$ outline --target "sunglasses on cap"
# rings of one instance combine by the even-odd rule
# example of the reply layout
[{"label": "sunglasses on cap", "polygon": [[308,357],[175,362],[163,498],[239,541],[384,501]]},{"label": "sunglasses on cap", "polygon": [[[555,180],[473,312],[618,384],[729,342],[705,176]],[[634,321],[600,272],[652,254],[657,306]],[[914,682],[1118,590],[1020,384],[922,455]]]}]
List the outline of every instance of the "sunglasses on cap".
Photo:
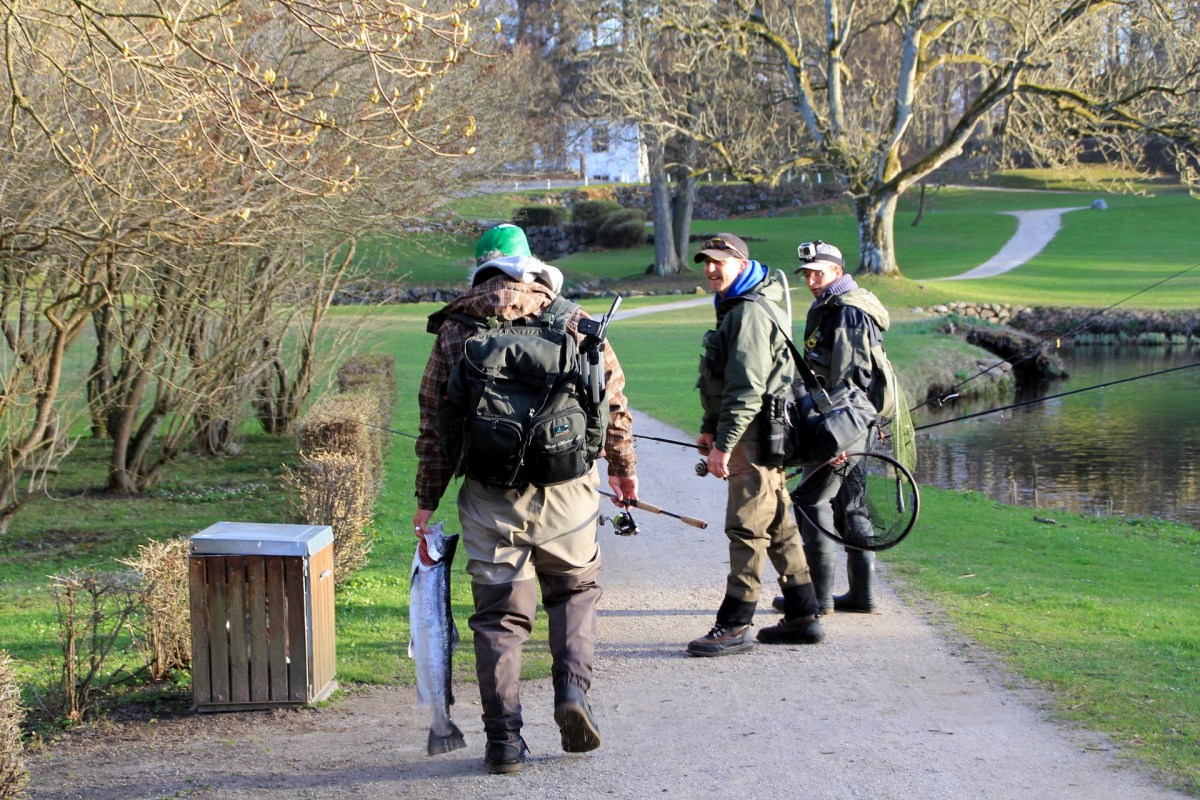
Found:
[{"label": "sunglasses on cap", "polygon": [[702,246],[702,250],[712,249],[731,252],[740,259],[748,260],[748,256],[741,252],[740,248],[720,237],[712,237],[704,241]]}]

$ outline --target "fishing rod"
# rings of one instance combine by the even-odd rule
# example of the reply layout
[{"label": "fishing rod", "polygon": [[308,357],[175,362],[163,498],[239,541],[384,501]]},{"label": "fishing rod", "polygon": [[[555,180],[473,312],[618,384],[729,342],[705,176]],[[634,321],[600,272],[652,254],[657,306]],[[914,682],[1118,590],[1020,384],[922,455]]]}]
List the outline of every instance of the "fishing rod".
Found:
[{"label": "fishing rod", "polygon": [[1034,343],[1015,359],[1002,359],[947,389],[945,393],[936,398],[930,398],[909,409],[910,414],[922,408],[935,400],[940,404],[956,396],[961,388],[971,381],[984,375],[999,367],[1007,361],[1014,366],[1033,357],[1040,348],[1051,341],[1071,337],[1085,329],[1090,321],[1126,302],[1167,282],[1200,268],[1200,262],[1147,286],[1106,307],[1093,312],[1064,333],[1044,338]]},{"label": "fishing rod", "polygon": [[[688,525],[701,529],[705,529],[709,526],[706,521],[696,518],[671,512],[640,500],[624,500],[623,503],[627,506],[631,506],[650,513],[664,515],[681,521]],[[600,489],[596,489],[599,494],[615,499],[616,495]],[[636,533],[636,524],[635,526],[632,533]]]},{"label": "fishing rod", "polygon": [[1043,402],[1097,389],[1106,388],[1117,385],[1193,368],[1200,367],[1200,362],[1169,368],[1145,374],[1116,380],[1033,399],[937,422],[916,426],[915,431],[921,431],[952,423],[1028,406]]},{"label": "fishing rod", "polygon": [[[1200,362],[1188,364],[1106,382],[1003,406],[923,425],[914,426],[914,431],[921,431],[957,422],[1024,407],[1089,391],[1106,388],[1122,384],[1155,377],[1184,370],[1200,367]],[[697,445],[680,440],[669,439],[638,434],[634,433],[632,438],[643,439],[677,445],[694,449],[699,449]],[[698,467],[697,474],[704,475]]]}]

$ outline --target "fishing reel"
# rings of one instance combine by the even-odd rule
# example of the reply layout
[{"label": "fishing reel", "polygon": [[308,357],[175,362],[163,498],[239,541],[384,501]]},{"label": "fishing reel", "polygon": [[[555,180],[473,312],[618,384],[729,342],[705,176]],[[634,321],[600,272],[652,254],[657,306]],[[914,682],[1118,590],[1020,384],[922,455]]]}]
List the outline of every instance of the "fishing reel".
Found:
[{"label": "fishing reel", "polygon": [[629,511],[625,510],[616,514],[611,517],[599,516],[599,524],[612,523],[615,534],[622,536],[630,536],[639,534],[639,530],[636,522]]},{"label": "fishing reel", "polygon": [[694,468],[695,474],[700,477],[704,477],[708,475],[710,471],[706,459],[700,459]]}]

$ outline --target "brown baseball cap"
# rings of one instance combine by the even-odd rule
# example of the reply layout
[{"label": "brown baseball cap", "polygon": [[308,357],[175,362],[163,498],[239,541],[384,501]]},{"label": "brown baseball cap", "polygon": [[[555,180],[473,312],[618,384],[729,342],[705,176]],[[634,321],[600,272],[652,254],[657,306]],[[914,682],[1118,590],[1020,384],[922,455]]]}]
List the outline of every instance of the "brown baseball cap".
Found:
[{"label": "brown baseball cap", "polygon": [[702,245],[702,249],[695,255],[694,262],[699,263],[709,260],[723,260],[734,258],[749,260],[749,254],[748,247],[742,239],[730,233],[719,233],[705,239]]}]

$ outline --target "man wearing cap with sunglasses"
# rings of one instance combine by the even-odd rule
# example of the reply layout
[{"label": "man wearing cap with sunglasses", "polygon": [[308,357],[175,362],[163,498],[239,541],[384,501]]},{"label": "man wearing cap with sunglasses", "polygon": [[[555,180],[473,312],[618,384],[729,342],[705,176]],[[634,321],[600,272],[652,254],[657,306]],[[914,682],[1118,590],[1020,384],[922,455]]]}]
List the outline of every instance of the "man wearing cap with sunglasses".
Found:
[{"label": "man wearing cap with sunglasses", "polygon": [[[857,285],[852,276],[845,274],[843,256],[837,247],[819,240],[798,245],[799,267],[796,272],[802,272],[814,300],[807,313],[803,349],[807,363],[824,386],[831,387],[850,381],[866,392],[872,382],[872,345],[880,343],[891,322],[887,310],[873,293]],[[801,525],[804,547],[822,614],[830,611],[870,613],[876,608],[873,595],[874,553],[846,547],[849,588],[846,594],[832,597],[836,543],[806,522]],[[870,524],[865,506],[853,505],[845,498],[862,494],[849,491],[842,493],[843,480],[832,470],[827,480],[794,496],[793,500],[828,530],[844,530],[847,525]],[[865,450],[869,433],[848,448],[848,452]],[[864,478],[860,469],[846,472],[845,484]]]},{"label": "man wearing cap with sunglasses", "polygon": [[764,431],[770,429],[763,416],[775,412],[773,399],[787,395],[796,372],[781,321],[788,319],[786,281],[781,273],[770,274],[766,266],[750,258],[744,240],[725,232],[706,240],[694,261],[704,264],[705,276],[715,299],[717,327],[705,335],[699,380],[703,417],[697,447],[707,455],[707,469],[716,477],[729,479],[725,528],[729,543],[730,565],[725,594],[711,631],[686,646],[692,656],[721,656],[745,651],[753,647],[751,624],[759,600],[763,570],[769,557],[777,572],[784,599],[784,621],[759,631],[757,639],[765,643],[817,643],[825,636],[817,615],[817,603],[780,460],[771,458]]}]

